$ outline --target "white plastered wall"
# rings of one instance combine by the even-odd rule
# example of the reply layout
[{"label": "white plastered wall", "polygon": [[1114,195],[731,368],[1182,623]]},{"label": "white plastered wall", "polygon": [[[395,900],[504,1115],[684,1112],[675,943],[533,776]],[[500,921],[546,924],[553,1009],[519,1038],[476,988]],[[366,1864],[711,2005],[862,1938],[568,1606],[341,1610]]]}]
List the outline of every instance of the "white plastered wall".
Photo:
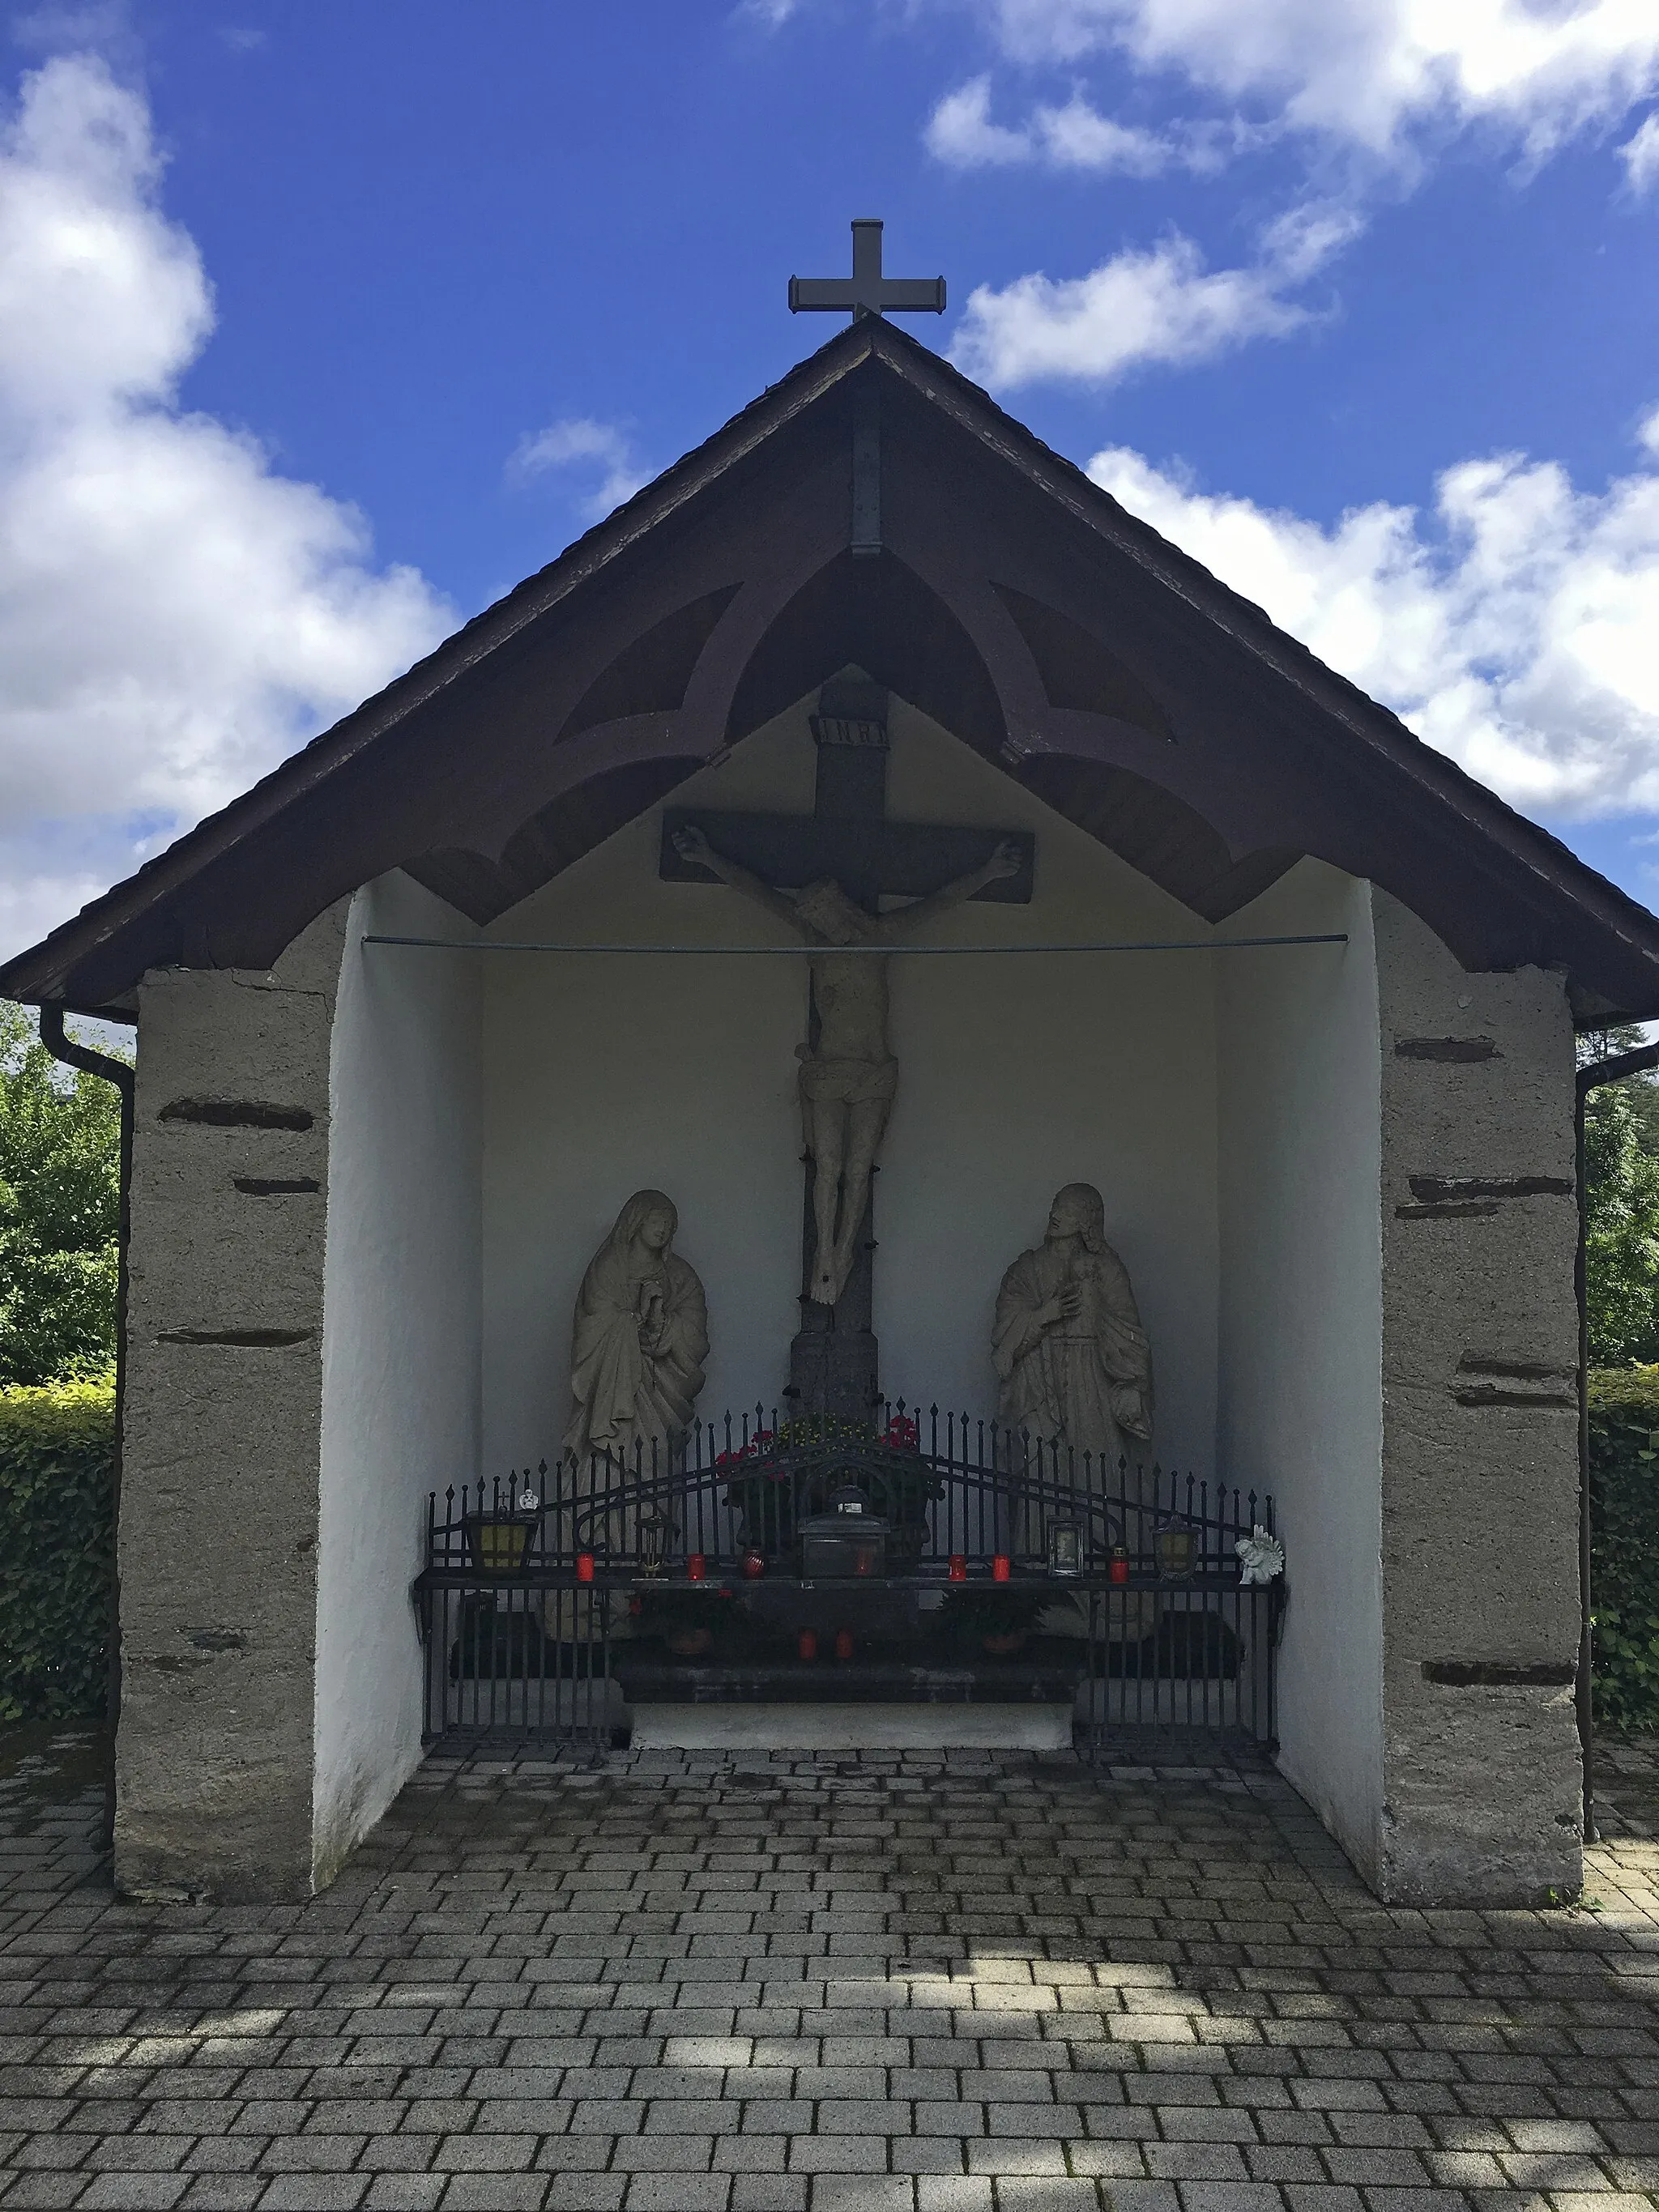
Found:
[{"label": "white plastered wall", "polygon": [[1231,953],[1217,962],[1222,1269],[1218,1465],[1224,1480],[1274,1493],[1291,1590],[1279,1668],[1279,1765],[1364,1871],[1375,1869],[1382,1800],[1380,1060],[1376,973],[1369,886],[1307,859],[1231,921],[1229,935],[1346,932],[1349,945]]},{"label": "white plastered wall", "polygon": [[409,1589],[422,1565],[427,1494],[476,1476],[480,1411],[479,982],[471,956],[363,946],[370,932],[459,938],[474,933],[459,914],[397,872],[360,890],[352,902],[333,1033],[324,1339],[314,1743],[313,1861],[319,1885],[386,1808],[422,1756],[421,1653]]},{"label": "white plastered wall", "polygon": [[[877,1192],[877,1322],[887,1392],[989,1414],[995,1399],[987,1342],[1000,1274],[1042,1232],[1053,1191],[1067,1180],[1092,1180],[1105,1195],[1109,1234],[1129,1267],[1158,1362],[1158,1453],[1164,1462],[1208,1469],[1215,1440],[1217,1248],[1212,959],[1176,955],[896,960],[892,968],[892,1036],[902,1073]],[[568,1321],[582,1271],[630,1191],[659,1186],[679,1207],[681,1249],[708,1288],[713,1344],[702,1411],[778,1400],[798,1310],[802,1181],[793,1048],[805,1034],[805,963],[784,959],[484,956],[484,1472],[551,1459],[568,1411]],[[890,817],[1036,830],[1037,894],[1030,907],[973,903],[932,925],[927,942],[973,944],[1204,936],[1190,913],[915,710],[894,702],[888,804]],[[724,889],[659,881],[660,810],[653,808],[495,925],[494,935],[554,941],[755,945],[779,942],[776,927]],[[811,811],[815,757],[804,703],[673,793],[675,805]]]}]

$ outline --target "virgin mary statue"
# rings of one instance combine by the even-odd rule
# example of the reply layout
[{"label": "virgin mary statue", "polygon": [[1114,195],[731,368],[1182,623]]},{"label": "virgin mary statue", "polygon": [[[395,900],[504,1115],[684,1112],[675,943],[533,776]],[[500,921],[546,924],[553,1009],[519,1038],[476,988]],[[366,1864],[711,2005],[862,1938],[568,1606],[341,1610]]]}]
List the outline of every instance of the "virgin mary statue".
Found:
[{"label": "virgin mary statue", "polygon": [[705,1294],[695,1269],[672,1249],[678,1218],[672,1201],[659,1190],[644,1189],[629,1197],[583,1276],[574,1316],[571,1369],[572,1406],[562,1448],[575,1465],[578,1493],[618,1480],[624,1470],[666,1473],[674,1453],[691,1425],[708,1347]]},{"label": "virgin mary statue", "polygon": [[[1151,1354],[1127,1269],[1105,1240],[1103,1201],[1093,1186],[1075,1182],[1062,1188],[1054,1200],[1042,1244],[1019,1255],[1004,1276],[996,1304],[992,1352],[1000,1386],[998,1419],[1015,1432],[1062,1449],[1061,1480],[1072,1467],[1078,1487],[1118,1497],[1117,1468],[1129,1437],[1145,1443],[1152,1432],[1153,1387]],[[1131,1505],[1139,1502],[1138,1484],[1131,1471],[1122,1493]],[[1137,1530],[1127,1539],[1139,1549]]]}]

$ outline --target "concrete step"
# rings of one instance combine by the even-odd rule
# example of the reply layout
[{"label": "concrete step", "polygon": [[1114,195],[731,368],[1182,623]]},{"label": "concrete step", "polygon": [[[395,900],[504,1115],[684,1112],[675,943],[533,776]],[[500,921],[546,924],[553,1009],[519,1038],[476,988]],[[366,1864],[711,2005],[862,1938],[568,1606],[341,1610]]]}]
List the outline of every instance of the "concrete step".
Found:
[{"label": "concrete step", "polygon": [[704,1750],[921,1750],[971,1748],[1047,1751],[1072,1747],[1072,1705],[1052,1703],[713,1703],[634,1704],[631,1748]]}]

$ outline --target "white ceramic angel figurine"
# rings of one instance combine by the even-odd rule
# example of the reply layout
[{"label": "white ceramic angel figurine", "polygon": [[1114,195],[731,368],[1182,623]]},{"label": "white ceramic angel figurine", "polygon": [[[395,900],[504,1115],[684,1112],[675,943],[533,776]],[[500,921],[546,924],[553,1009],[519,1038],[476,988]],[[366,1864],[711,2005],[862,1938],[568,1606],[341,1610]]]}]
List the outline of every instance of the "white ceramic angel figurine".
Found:
[{"label": "white ceramic angel figurine", "polygon": [[1256,1523],[1250,1537],[1240,1539],[1233,1547],[1240,1562],[1240,1585],[1268,1584],[1284,1571],[1285,1556],[1283,1545],[1267,1528]]}]

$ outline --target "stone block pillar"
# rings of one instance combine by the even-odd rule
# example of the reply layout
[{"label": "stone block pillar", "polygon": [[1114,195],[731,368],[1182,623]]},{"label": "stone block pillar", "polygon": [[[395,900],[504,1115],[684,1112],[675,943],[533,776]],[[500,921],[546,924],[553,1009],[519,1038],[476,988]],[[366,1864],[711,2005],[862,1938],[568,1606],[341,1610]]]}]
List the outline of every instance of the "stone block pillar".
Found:
[{"label": "stone block pillar", "polygon": [[159,970],[140,988],[120,1563],[125,1685],[117,1749],[116,1881],[129,1893],[275,1901],[308,1895],[313,1876],[313,1691],[331,1035],[346,916],[344,902],[313,923],[270,972]]},{"label": "stone block pillar", "polygon": [[1372,1878],[1386,1899],[1495,1905],[1577,1893],[1582,1880],[1581,1767],[1572,1688],[1578,1636],[1573,1036],[1561,977],[1539,969],[1471,975],[1407,908],[1379,890],[1375,896],[1382,1068],[1383,1798]]}]

